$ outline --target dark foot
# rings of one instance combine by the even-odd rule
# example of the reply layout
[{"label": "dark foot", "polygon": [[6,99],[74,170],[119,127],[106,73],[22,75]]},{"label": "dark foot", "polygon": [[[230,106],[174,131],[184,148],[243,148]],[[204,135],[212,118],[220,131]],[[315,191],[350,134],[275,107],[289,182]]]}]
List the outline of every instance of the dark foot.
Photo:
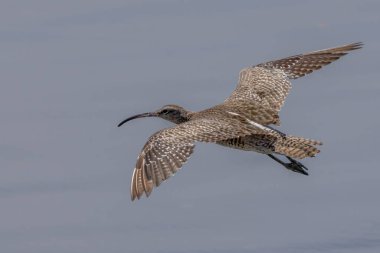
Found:
[{"label": "dark foot", "polygon": [[308,171],[307,173],[308,168],[301,163],[297,161],[290,157],[286,156],[290,163],[285,163],[285,167],[290,170],[306,175],[308,175]]},{"label": "dark foot", "polygon": [[308,169],[301,163],[297,161],[290,157],[286,156],[290,163],[286,163],[279,159],[273,155],[272,154],[268,154],[269,157],[281,164],[286,168],[290,170],[304,175],[308,175],[307,171]]}]

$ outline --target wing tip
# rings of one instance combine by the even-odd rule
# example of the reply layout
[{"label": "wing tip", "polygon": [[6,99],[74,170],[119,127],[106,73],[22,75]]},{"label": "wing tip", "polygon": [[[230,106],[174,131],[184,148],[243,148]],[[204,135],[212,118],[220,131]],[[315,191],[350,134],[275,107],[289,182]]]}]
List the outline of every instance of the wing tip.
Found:
[{"label": "wing tip", "polygon": [[[351,51],[355,50],[360,49],[364,46],[364,43],[362,42],[353,42],[355,43],[346,44],[341,46],[337,46],[337,47],[320,50],[311,53],[321,53],[326,52],[335,53],[339,53],[344,55]],[[339,59],[339,58],[340,57],[336,58]]]},{"label": "wing tip", "polygon": [[143,174],[142,176],[144,177],[139,180],[142,180],[142,187],[138,185],[139,179],[138,179],[140,172],[139,174],[138,169],[135,168],[133,172],[130,190],[131,190],[131,199],[132,203],[135,199],[139,200],[145,192],[145,197],[149,197],[153,189],[153,181],[146,178],[145,179]]},{"label": "wing tip", "polygon": [[362,48],[364,46],[364,42],[354,42],[356,43],[352,43],[350,44],[353,49],[353,50]]},{"label": "wing tip", "polygon": [[356,43],[352,43],[342,46],[341,48],[345,50],[343,51],[350,51],[359,49],[363,48],[364,44],[363,42],[354,42]]}]

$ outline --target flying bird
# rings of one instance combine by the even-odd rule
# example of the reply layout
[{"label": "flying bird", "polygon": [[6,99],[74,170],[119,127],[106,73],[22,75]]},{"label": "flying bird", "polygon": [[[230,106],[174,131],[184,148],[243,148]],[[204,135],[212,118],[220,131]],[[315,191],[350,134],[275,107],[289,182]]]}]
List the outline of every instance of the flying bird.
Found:
[{"label": "flying bird", "polygon": [[[136,115],[128,118],[119,123],[118,127],[131,120],[146,117],[157,117],[173,122],[175,126],[158,131],[149,138],[138,157],[131,181],[131,197],[132,201],[141,197],[144,193],[148,197],[154,188],[158,186],[178,171],[193,153],[196,142],[209,142],[241,150],[253,151],[265,154],[289,170],[303,174],[308,175],[306,167],[295,159],[302,159],[306,157],[314,157],[319,151],[318,146],[323,144],[319,141],[285,134],[274,127],[280,125],[279,113],[291,88],[290,79],[296,79],[317,70],[347,54],[348,52],[362,47],[363,43],[353,43],[346,45],[297,55],[256,65],[240,70],[237,87],[230,96],[222,103],[198,112],[189,111],[178,105],[166,105],[156,111]],[[282,160],[277,156],[285,156],[287,161]]]}]

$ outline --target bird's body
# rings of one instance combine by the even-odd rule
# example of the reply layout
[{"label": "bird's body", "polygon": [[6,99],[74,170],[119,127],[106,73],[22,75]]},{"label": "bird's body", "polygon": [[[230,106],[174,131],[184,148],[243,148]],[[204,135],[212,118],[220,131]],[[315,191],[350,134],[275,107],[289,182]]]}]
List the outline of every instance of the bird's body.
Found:
[{"label": "bird's body", "polygon": [[[284,134],[269,125],[280,125],[279,112],[282,107],[291,87],[290,79],[296,79],[322,67],[338,59],[349,51],[361,48],[362,43],[355,43],[340,47],[317,51],[268,62],[244,69],[239,73],[239,82],[236,88],[228,98],[222,103],[199,112],[191,112],[177,105],[167,105],[155,112],[140,114],[129,118],[120,123],[119,126],[132,119],[151,116],[160,117],[176,124],[174,127],[161,130],[151,136],[138,157],[131,184],[131,199],[140,198],[144,192],[148,196],[155,186],[159,186],[162,182],[178,171],[187,160],[194,150],[195,142],[209,142],[240,150],[253,151],[265,154],[285,166],[287,169],[307,175],[306,167],[294,159],[299,159],[315,156],[319,151],[317,147],[322,142]],[[285,155],[290,162],[285,163],[273,155]]]}]

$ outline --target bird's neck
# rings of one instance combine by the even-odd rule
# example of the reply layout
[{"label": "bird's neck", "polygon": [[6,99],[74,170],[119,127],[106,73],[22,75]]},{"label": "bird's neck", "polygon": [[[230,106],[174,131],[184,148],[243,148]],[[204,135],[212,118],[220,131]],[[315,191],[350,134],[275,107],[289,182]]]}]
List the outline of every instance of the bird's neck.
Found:
[{"label": "bird's neck", "polygon": [[187,111],[183,113],[176,118],[174,123],[176,124],[180,124],[188,121],[191,120],[193,113],[189,111]]}]

